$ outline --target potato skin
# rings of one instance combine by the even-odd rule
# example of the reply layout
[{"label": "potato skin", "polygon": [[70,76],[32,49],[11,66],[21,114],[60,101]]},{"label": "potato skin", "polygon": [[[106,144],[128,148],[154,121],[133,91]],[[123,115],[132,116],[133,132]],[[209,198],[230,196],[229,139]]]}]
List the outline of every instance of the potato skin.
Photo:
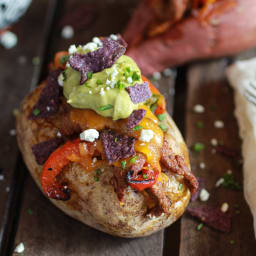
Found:
[{"label": "potato skin", "polygon": [[[156,37],[148,38],[141,42],[142,36],[154,17],[152,9],[148,3],[148,0],[143,0],[136,9],[124,33],[124,38],[130,47],[126,54],[135,60],[144,75],[150,75],[157,71],[162,71],[167,68],[181,65],[185,63],[197,60],[222,57],[223,56],[229,56],[251,48],[255,47],[256,43],[256,19],[254,18],[256,14],[256,9],[255,0],[235,0],[235,5],[220,11],[212,17],[208,25],[202,24],[197,18],[190,16],[184,18],[166,31],[166,32]],[[234,39],[239,38],[239,40]]]},{"label": "potato skin", "polygon": [[[115,236],[126,237],[141,237],[149,235],[162,229],[168,226],[178,219],[183,213],[190,199],[190,192],[184,183],[183,177],[170,174],[162,175],[162,179],[158,181],[163,183],[164,190],[172,202],[169,212],[158,217],[153,217],[146,214],[147,210],[146,199],[142,194],[135,191],[130,187],[126,189],[123,203],[120,202],[110,181],[113,175],[112,167],[106,166],[100,177],[99,181],[94,180],[95,171],[86,173],[80,165],[71,163],[67,166],[63,172],[63,178],[68,181],[71,197],[69,201],[63,201],[50,199],[50,201],[68,215],[94,228]],[[20,112],[17,118],[17,140],[25,162],[32,176],[40,189],[42,190],[41,183],[41,174],[42,166],[37,164],[31,149],[31,146],[40,140],[40,129],[35,122],[27,118],[29,112],[40,92],[40,88],[38,88],[25,98],[20,107]],[[186,163],[189,167],[189,162],[187,148],[179,131],[170,116],[167,113],[168,132],[168,142],[175,154],[178,154],[184,157]],[[179,183],[183,183],[183,191],[178,190]]]}]

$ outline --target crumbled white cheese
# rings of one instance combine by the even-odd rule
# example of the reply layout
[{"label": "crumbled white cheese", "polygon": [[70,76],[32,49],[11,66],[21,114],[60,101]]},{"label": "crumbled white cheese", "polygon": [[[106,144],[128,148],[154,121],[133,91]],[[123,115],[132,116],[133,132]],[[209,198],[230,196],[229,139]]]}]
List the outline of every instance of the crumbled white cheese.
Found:
[{"label": "crumbled white cheese", "polygon": [[23,253],[25,249],[24,245],[25,244],[21,243],[17,245],[14,251],[14,252],[19,253]]},{"label": "crumbled white cheese", "polygon": [[98,48],[97,44],[93,42],[90,42],[85,45],[83,47],[84,50],[94,51],[95,50]]},{"label": "crumbled white cheese", "polygon": [[10,187],[8,186],[7,185],[6,190],[7,193],[10,192]]},{"label": "crumbled white cheese", "polygon": [[224,126],[224,122],[220,120],[216,120],[214,123],[214,127],[217,128],[223,128]]},{"label": "crumbled white cheese", "polygon": [[92,42],[97,44],[97,46],[102,47],[103,45],[102,41],[97,37],[94,37],[92,41],[94,41]]},{"label": "crumbled white cheese", "polygon": [[74,30],[72,26],[68,25],[67,25],[63,27],[61,32],[61,36],[65,39],[71,39],[74,35]]},{"label": "crumbled white cheese", "polygon": [[46,110],[49,112],[51,108],[48,106],[47,105]]},{"label": "crumbled white cheese", "polygon": [[94,142],[96,138],[97,140],[99,136],[99,132],[95,129],[88,129],[84,131],[80,134],[80,139],[85,141]]},{"label": "crumbled white cheese", "polygon": [[220,178],[216,183],[215,186],[218,187],[222,184],[224,183],[224,178]]},{"label": "crumbled white cheese", "polygon": [[217,146],[218,144],[218,143],[217,139],[213,138],[211,140],[211,145],[213,146]]},{"label": "crumbled white cheese", "polygon": [[58,130],[57,134],[57,138],[58,136],[59,138],[63,136],[62,135]]},{"label": "crumbled white cheese", "polygon": [[0,174],[0,181],[3,181],[4,179],[4,175]]},{"label": "crumbled white cheese", "polygon": [[68,51],[70,55],[74,54],[75,52],[76,54],[77,48],[74,44],[70,46]]},{"label": "crumbled white cheese", "polygon": [[195,105],[193,109],[195,111],[193,112],[200,113],[204,113],[205,109],[204,106],[203,106],[199,104],[198,104],[196,105]]},{"label": "crumbled white cheese", "polygon": [[0,42],[4,48],[9,49],[13,48],[17,44],[18,40],[17,35],[9,31],[6,32],[0,36]]},{"label": "crumbled white cheese", "polygon": [[206,166],[205,163],[201,162],[200,164],[200,168],[203,169],[205,169]]},{"label": "crumbled white cheese", "polygon": [[152,130],[148,129],[142,129],[141,132],[139,140],[143,141],[144,142],[148,142],[153,138],[154,134],[154,132]]},{"label": "crumbled white cheese", "polygon": [[110,37],[112,40],[117,40],[118,39],[117,35],[113,34],[111,34]]},{"label": "crumbled white cheese", "polygon": [[173,74],[173,73],[172,69],[168,68],[166,68],[163,72],[164,76],[169,77]]},{"label": "crumbled white cheese", "polygon": [[155,138],[156,142],[160,144],[161,142],[162,141],[160,136],[155,136]]},{"label": "crumbled white cheese", "polygon": [[100,93],[101,96],[105,95],[105,91],[104,88],[101,88]]},{"label": "crumbled white cheese", "polygon": [[16,129],[11,129],[9,132],[10,136],[16,136],[16,132],[17,134]]},{"label": "crumbled white cheese", "polygon": [[131,84],[133,81],[132,77],[128,77],[127,80],[127,82]]},{"label": "crumbled white cheese", "polygon": [[223,203],[221,207],[221,211],[224,213],[228,211],[229,207],[228,203],[224,202],[226,203]]},{"label": "crumbled white cheese", "polygon": [[159,72],[154,72],[153,75],[153,79],[156,80],[160,80],[161,78],[161,73]]},{"label": "crumbled white cheese", "polygon": [[203,201],[208,201],[208,200],[210,196],[209,192],[205,189],[203,188],[200,193],[200,200]]},{"label": "crumbled white cheese", "polygon": [[66,65],[67,69],[69,67],[71,67],[70,63],[67,62]]},{"label": "crumbled white cheese", "polygon": [[92,160],[93,163],[96,163],[97,162],[97,158],[95,156]]},{"label": "crumbled white cheese", "polygon": [[118,71],[115,65],[113,68],[113,71],[111,75],[112,80],[118,75]]},{"label": "crumbled white cheese", "polygon": [[58,83],[62,88],[64,84],[64,77],[62,72],[58,77]]}]

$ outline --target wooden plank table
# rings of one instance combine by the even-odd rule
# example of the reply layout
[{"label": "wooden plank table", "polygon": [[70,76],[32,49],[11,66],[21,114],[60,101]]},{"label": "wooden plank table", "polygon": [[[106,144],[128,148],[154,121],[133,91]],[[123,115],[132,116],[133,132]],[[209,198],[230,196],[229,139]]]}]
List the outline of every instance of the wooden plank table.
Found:
[{"label": "wooden plank table", "polygon": [[[213,138],[226,147],[234,151],[240,152],[241,144],[238,134],[238,129],[236,120],[233,114],[234,108],[233,97],[233,93],[226,80],[224,71],[227,64],[227,59],[222,60],[210,61],[192,65],[189,69],[187,74],[188,84],[188,89],[186,115],[186,139],[190,152],[192,169],[196,176],[202,178],[205,182],[205,187],[210,193],[210,200],[204,203],[198,200],[190,205],[191,207],[209,205],[220,208],[225,201],[229,204],[229,211],[233,213],[231,233],[226,234],[220,233],[205,226],[198,232],[197,225],[201,222],[197,222],[187,215],[186,213],[182,219],[181,230],[181,241],[180,256],[209,255],[255,255],[256,249],[256,244],[253,232],[253,224],[249,209],[244,199],[242,191],[235,191],[225,188],[216,188],[215,183],[230,169],[237,180],[242,184],[242,167],[239,156],[231,158],[217,152],[215,147],[210,144]],[[193,145],[199,142],[205,144],[205,149],[200,152],[193,151]],[[198,104],[205,106],[205,112],[201,114],[193,112],[193,107]],[[213,125],[216,120],[220,120],[224,122],[224,128],[217,128]],[[200,163],[204,163],[206,168],[200,168]],[[199,128],[197,124],[199,121],[204,127]]]},{"label": "wooden plank table", "polygon": [[[52,0],[39,0],[33,2],[29,10],[19,23],[14,25],[13,30],[19,37],[19,44],[14,49],[7,51],[0,48],[0,67],[2,71],[0,75],[0,83],[3,89],[0,93],[2,111],[1,120],[4,125],[0,127],[0,134],[4,147],[0,148],[1,157],[0,163],[5,179],[0,182],[0,219],[1,223],[0,242],[0,255],[16,255],[13,251],[14,247],[22,241],[25,246],[24,256],[69,255],[77,256],[82,255],[174,255],[190,256],[219,255],[255,255],[256,247],[253,235],[251,215],[241,192],[227,190],[222,188],[215,189],[214,185],[216,181],[226,170],[231,169],[238,180],[242,180],[241,165],[233,159],[229,159],[217,154],[212,154],[211,138],[215,137],[229,147],[240,150],[241,143],[238,137],[238,130],[236,122],[233,116],[233,107],[232,92],[224,78],[224,68],[227,64],[226,60],[222,60],[199,63],[179,68],[177,72],[175,102],[173,102],[175,73],[169,77],[164,77],[155,83],[167,99],[168,111],[173,114],[178,125],[186,136],[187,142],[190,148],[195,142],[203,142],[206,146],[206,150],[197,154],[191,150],[191,161],[193,170],[197,176],[202,177],[207,181],[205,186],[211,193],[209,204],[220,207],[223,202],[228,202],[233,210],[234,204],[239,204],[240,214],[233,218],[232,230],[231,234],[222,234],[205,227],[200,231],[196,230],[197,222],[185,214],[183,218],[164,231],[159,232],[149,237],[137,239],[123,239],[110,236],[81,224],[65,215],[48,201],[38,189],[30,176],[24,174],[27,172],[18,154],[15,138],[7,134],[14,126],[13,108],[17,108],[21,99],[37,81],[45,75],[47,67],[46,63],[50,61],[56,51],[67,49],[70,44],[74,43],[78,44],[87,42],[94,36],[122,32],[138,0],[99,0],[95,1],[69,0],[64,1]],[[61,29],[60,23],[67,21],[75,8],[85,8],[86,3],[95,13],[95,17],[90,25],[82,27],[76,29],[74,37],[68,40],[62,38],[60,33]],[[203,104],[206,108],[205,114],[196,114],[192,111],[194,104]],[[218,119],[223,119],[226,128],[217,130],[213,126],[213,122]],[[33,66],[32,58],[39,55],[41,59],[41,65]],[[195,124],[199,121],[204,122],[204,128],[198,129]],[[207,167],[203,170],[198,167],[202,161]],[[230,240],[234,240],[235,244],[230,245]],[[200,204],[197,200],[193,206]],[[9,93],[9,86],[12,90],[12,94]],[[8,194],[6,188],[12,190]]]}]

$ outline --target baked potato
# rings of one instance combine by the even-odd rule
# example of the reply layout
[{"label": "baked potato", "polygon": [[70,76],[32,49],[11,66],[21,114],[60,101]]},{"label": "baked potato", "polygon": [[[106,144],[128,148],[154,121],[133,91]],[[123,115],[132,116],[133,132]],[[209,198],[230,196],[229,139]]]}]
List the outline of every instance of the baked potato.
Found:
[{"label": "baked potato", "polygon": [[[40,100],[47,95],[46,102],[51,102],[51,97],[44,92],[49,86],[53,86],[52,81],[59,82],[56,75],[53,80],[48,79],[33,91],[22,101],[17,119],[17,140],[25,162],[31,174],[38,186],[54,205],[70,216],[94,228],[113,235],[123,237],[140,237],[149,235],[166,227],[178,219],[183,213],[190,199],[190,195],[196,191],[198,185],[196,179],[191,172],[187,148],[181,135],[175,124],[164,108],[165,103],[163,97],[155,87],[145,78],[146,84],[150,84],[150,88],[157,100],[154,104],[157,108],[152,112],[146,104],[140,106],[146,113],[139,123],[141,127],[127,130],[127,119],[120,119],[115,121],[110,118],[101,116],[92,110],[75,108],[68,103],[59,84],[58,107],[51,115],[41,116],[42,111],[34,107],[40,108],[44,103]],[[145,121],[156,133],[152,139],[151,150],[158,150],[154,152],[146,152],[143,146],[140,151],[135,143],[136,157],[128,155],[124,166],[124,159],[112,161],[109,160],[104,141],[103,134],[109,134],[107,129],[112,129],[111,132],[118,132],[126,135],[118,135],[115,139],[122,141],[123,136],[133,136],[139,141],[142,131],[137,129],[143,127]],[[93,142],[76,138],[87,128],[100,130],[100,137]],[[149,164],[146,164],[151,153],[159,156],[159,162],[155,164],[162,170],[158,173],[154,171],[150,172]],[[158,130],[162,137],[160,141],[154,141],[157,136],[156,132],[159,128],[156,116],[156,111],[162,118],[161,124],[164,131]],[[70,146],[78,146],[67,156],[64,150]],[[51,68],[63,68],[63,64],[58,66],[55,61]],[[55,171],[54,167],[59,169],[53,176],[49,176]],[[52,144],[47,142],[55,142],[55,147],[51,148]],[[157,148],[156,143],[161,143],[161,148]],[[138,177],[131,179],[135,172]],[[147,103],[151,105],[152,96]],[[150,145],[151,141],[142,143]],[[84,148],[89,149],[85,155]],[[150,176],[152,172],[158,176]],[[99,148],[97,143],[103,144]],[[65,161],[62,159],[65,153]]]}]

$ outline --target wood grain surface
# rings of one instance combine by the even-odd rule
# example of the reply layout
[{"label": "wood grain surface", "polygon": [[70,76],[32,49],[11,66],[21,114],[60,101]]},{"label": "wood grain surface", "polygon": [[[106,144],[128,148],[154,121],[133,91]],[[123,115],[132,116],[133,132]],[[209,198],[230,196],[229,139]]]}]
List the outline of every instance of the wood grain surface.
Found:
[{"label": "wood grain surface", "polygon": [[[21,185],[23,178],[22,172],[18,177],[15,173],[15,167],[20,159],[17,158],[18,154],[18,150],[15,135],[15,121],[14,110],[18,108],[20,100],[26,95],[33,82],[32,72],[36,68],[32,61],[34,57],[38,56],[42,39],[42,24],[44,21],[40,18],[46,15],[47,7],[47,1],[37,1],[40,2],[40,9],[34,4],[31,5],[24,17],[22,17],[18,23],[13,25],[11,29],[18,37],[18,44],[13,48],[9,50],[0,47],[0,82],[1,88],[0,97],[1,117],[0,136],[1,140],[0,155],[1,155],[0,162],[1,175],[3,175],[4,179],[0,181],[0,221],[1,225],[0,240],[0,254],[2,253],[2,249],[7,246],[7,236],[10,236],[12,226],[9,222],[10,219],[15,218],[15,214],[18,213],[17,206],[13,206],[16,211],[12,211],[12,216],[8,213],[11,209],[10,200],[13,196],[13,192],[16,192],[19,187],[17,183],[19,179]],[[34,23],[33,27],[29,26]],[[14,185],[16,190],[13,190]]]},{"label": "wood grain surface", "polygon": [[[206,202],[197,201],[190,204],[190,207],[208,205],[219,207],[225,202],[229,203],[230,210],[233,214],[232,223],[232,228],[230,233],[224,234],[205,226],[199,231],[196,229],[199,222],[185,214],[182,219],[181,228],[181,240],[180,255],[185,256],[212,255],[210,256],[229,255],[255,255],[256,249],[256,244],[253,232],[253,226],[252,217],[248,207],[244,199],[242,191],[234,191],[227,188],[215,187],[217,180],[225,174],[228,170],[232,171],[236,179],[241,183],[243,179],[242,174],[242,167],[239,156],[235,158],[229,158],[219,153],[215,153],[215,148],[211,144],[211,139],[214,138],[227,147],[233,150],[240,152],[241,144],[238,134],[238,130],[237,123],[233,114],[234,108],[233,97],[233,93],[226,80],[224,71],[228,61],[224,59],[219,61],[205,62],[193,65],[189,69],[187,78],[188,80],[188,93],[186,115],[186,137],[187,143],[190,148],[192,169],[196,176],[204,179],[205,183],[205,187],[210,193],[210,199]],[[192,151],[192,146],[199,141],[205,145],[205,150],[198,152]],[[202,104],[205,108],[205,112],[201,114],[193,112],[193,107],[197,104]],[[217,129],[214,125],[214,120],[222,120],[224,123],[224,128]],[[195,125],[198,121],[203,123],[203,128],[199,128]],[[200,168],[200,163],[205,163],[205,169]]]}]

